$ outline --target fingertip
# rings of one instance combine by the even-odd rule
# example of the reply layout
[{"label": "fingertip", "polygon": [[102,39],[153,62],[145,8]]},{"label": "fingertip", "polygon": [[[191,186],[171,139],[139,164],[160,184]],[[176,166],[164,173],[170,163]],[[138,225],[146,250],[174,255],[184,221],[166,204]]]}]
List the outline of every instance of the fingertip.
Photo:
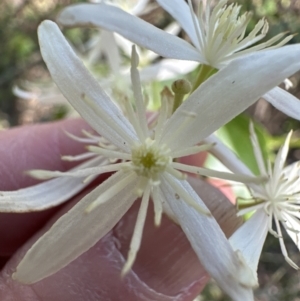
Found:
[{"label": "fingertip", "polygon": [[0,186],[0,190],[15,190],[36,184],[38,181],[25,174],[24,172],[31,169],[50,169],[65,170],[71,168],[75,164],[61,160],[61,155],[75,155],[84,151],[84,145],[73,140],[64,134],[64,130],[80,136],[82,129],[91,129],[82,119],[70,119],[56,122],[18,127],[0,132],[0,152],[1,162],[0,175],[1,181]]}]

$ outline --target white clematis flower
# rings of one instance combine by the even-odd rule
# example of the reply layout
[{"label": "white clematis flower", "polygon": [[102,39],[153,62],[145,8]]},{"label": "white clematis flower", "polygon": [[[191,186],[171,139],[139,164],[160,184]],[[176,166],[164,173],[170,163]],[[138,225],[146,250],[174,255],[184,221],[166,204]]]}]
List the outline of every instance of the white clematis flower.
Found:
[{"label": "white clematis flower", "polygon": [[213,67],[219,69],[238,57],[264,49],[280,47],[288,42],[294,36],[288,36],[276,45],[275,44],[287,34],[283,33],[277,35],[268,41],[255,46],[254,45],[265,37],[268,31],[268,23],[265,19],[261,19],[256,25],[254,29],[246,36],[246,30],[249,23],[251,21],[252,13],[247,12],[239,16],[241,6],[233,3],[228,5],[228,0],[222,0],[217,3],[215,7],[211,10],[211,1],[199,1],[199,9],[196,17],[193,10],[192,1],[188,0],[188,5],[182,0],[157,0],[158,3],[175,18],[188,35],[195,47],[201,55],[203,60],[202,63]]},{"label": "white clematis flower", "polygon": [[[280,47],[291,39],[292,35],[285,37],[285,33],[279,34],[266,42],[253,46],[257,42],[264,38],[268,30],[268,22],[262,18],[248,36],[245,36],[246,27],[250,20],[251,14],[249,13],[239,16],[240,7],[233,4],[227,6],[227,0],[221,0],[211,12],[209,0],[205,10],[201,1],[198,18],[194,13],[189,0],[189,5],[183,0],[156,0],[160,5],[173,16],[182,27],[190,38],[192,45],[177,36],[171,35],[155,27],[150,24],[115,7],[101,3],[96,6],[91,4],[78,4],[69,6],[62,10],[57,21],[64,26],[96,26],[118,33],[127,39],[166,58],[181,60],[192,61],[211,66],[218,69],[223,67],[233,60],[257,52]],[[276,88],[262,96],[271,104],[292,118],[300,119],[300,102],[296,97],[280,88]]]},{"label": "white clematis flower", "polygon": [[[257,270],[259,259],[267,233],[269,232],[279,239],[281,250],[287,262],[296,269],[299,267],[289,258],[283,239],[280,223],[283,226],[300,251],[300,230],[299,213],[300,207],[299,188],[300,180],[299,182],[300,167],[298,162],[285,166],[291,133],[287,137],[284,144],[277,154],[273,168],[269,163],[266,169],[259,144],[256,135],[251,125],[251,138],[260,173],[268,176],[270,180],[262,185],[250,184],[248,186],[253,196],[253,200],[244,201],[243,209],[240,210],[240,215],[257,210],[252,217],[230,237],[230,241],[234,249],[241,251],[247,263],[253,270]],[[215,136],[212,135],[204,140],[205,143],[214,143],[215,147],[211,149],[212,154],[220,160],[230,171],[246,174],[250,176],[254,174],[236,157],[234,153],[230,150]],[[275,221],[276,231],[272,227],[273,219]]]},{"label": "white clematis flower", "polygon": [[[131,47],[132,43],[120,36],[112,32],[101,29],[88,40],[88,41],[74,48],[77,54],[85,64],[86,67],[92,72],[106,92],[112,97],[116,99],[122,94],[130,95],[130,83],[128,78],[130,67],[128,63],[131,53]],[[141,82],[148,82],[173,79],[182,74],[186,74],[195,69],[198,63],[194,62],[177,62],[171,59],[165,59],[155,62],[160,55],[148,50],[137,49],[140,56],[140,61],[144,68],[141,73]],[[50,80],[42,82],[37,82],[23,81],[13,87],[13,93],[18,97],[22,99],[34,101],[34,103],[44,105],[59,105],[57,104],[69,105],[67,101],[55,84]],[[129,1],[93,1],[96,3],[104,2],[126,10],[129,14],[136,15],[141,14],[148,4],[149,0]],[[103,60],[103,56],[106,59],[108,71],[105,75],[100,73],[95,67]],[[174,23],[165,29],[168,33],[177,34],[180,29],[178,25]],[[69,106],[68,111],[68,117],[77,116]],[[123,58],[125,53],[126,59]]]},{"label": "white clematis flower", "polygon": [[[90,71],[93,71],[95,65],[100,61],[102,56],[106,57],[110,71],[115,76],[105,80],[100,77],[99,79],[107,88],[107,90],[127,88],[128,84],[120,83],[119,80],[118,74],[123,72],[121,70],[121,56],[113,33],[104,30],[100,31],[89,39],[86,43],[79,45],[76,50],[77,53]],[[61,104],[68,105],[68,102],[60,92],[55,83],[48,81],[44,83],[25,81],[21,81],[20,85],[15,85],[13,88],[13,92],[16,96],[26,100],[37,100],[40,104],[51,105]],[[150,0],[132,1],[125,1],[111,0],[106,2],[121,8],[133,15],[139,15],[145,8]],[[101,0],[90,1],[95,3],[105,1]],[[95,77],[100,74],[93,73]]]},{"label": "white clematis flower", "polygon": [[[241,206],[239,216],[256,210],[255,214],[240,228],[234,234],[230,239],[233,245],[244,251],[245,256],[248,263],[253,269],[257,269],[258,262],[264,241],[268,232],[278,238],[283,256],[288,263],[295,269],[300,268],[292,261],[288,255],[283,238],[281,227],[283,226],[300,251],[300,192],[299,188],[300,184],[300,162],[296,162],[288,166],[285,166],[290,141],[292,132],[289,133],[283,145],[280,149],[275,160],[273,168],[269,161],[266,169],[257,137],[251,125],[251,138],[258,166],[261,174],[268,175],[269,179],[265,184],[259,185],[251,184],[250,191],[254,200],[244,201]],[[271,226],[275,220],[275,229]]]},{"label": "white clematis flower", "polygon": [[[211,12],[210,7],[210,1],[208,1],[205,9],[202,1],[199,2],[199,12],[197,17],[194,13],[191,0],[187,3],[183,0],[156,0],[162,7],[173,16],[175,20],[179,23],[188,35],[193,45],[189,44],[175,36],[171,37],[165,32],[160,30],[136,17],[132,16],[117,8],[103,3],[97,5],[87,4],[72,5],[62,10],[58,18],[58,22],[65,26],[83,25],[88,24],[98,26],[118,33],[130,40],[165,57],[186,60],[194,60],[206,65],[219,69],[238,57],[264,49],[271,47],[276,48],[287,43],[293,36],[285,37],[279,44],[273,45],[286,35],[285,33],[279,34],[267,42],[248,48],[264,38],[268,30],[268,24],[266,20],[262,19],[248,36],[245,36],[247,26],[251,19],[251,13],[245,13],[239,17],[240,6],[233,4],[227,6],[227,0],[221,0]],[[185,49],[186,53],[180,53]],[[127,21],[129,22],[124,26]]]},{"label": "white clematis flower", "polygon": [[[170,118],[167,118],[167,109],[163,107],[154,131],[148,130],[137,68],[137,57],[133,55],[132,70],[133,89],[136,101],[134,110],[128,101],[127,106],[128,121],[91,76],[69,46],[56,24],[50,21],[44,21],[39,28],[39,37],[42,55],[54,80],[68,100],[87,122],[102,136],[116,147],[117,151],[108,151],[103,148],[96,148],[104,156],[127,160],[123,162],[104,166],[87,168],[65,173],[49,172],[39,173],[40,177],[59,176],[63,175],[84,177],[110,171],[118,171],[86,196],[66,214],[59,219],[46,234],[35,243],[18,266],[13,278],[25,283],[33,283],[56,272],[91,247],[113,227],[130,207],[139,194],[143,196],[124,273],[130,268],[140,243],[141,234],[148,203],[151,194],[156,210],[156,222],[159,223],[161,211],[167,207],[181,226],[202,264],[223,290],[235,300],[253,300],[252,287],[256,285],[256,278],[249,269],[239,251],[234,252],[215,220],[207,215],[208,211],[203,202],[184,179],[181,171],[185,171],[214,176],[223,176],[233,179],[241,177],[237,175],[220,173],[173,162],[173,159],[200,151],[202,146],[194,146],[242,111],[260,96],[300,68],[298,57],[300,52],[299,44],[259,54],[254,54],[244,59],[238,59],[213,76],[192,93]],[[254,177],[244,177],[245,181],[252,181]],[[278,64],[271,64],[274,60]]]}]

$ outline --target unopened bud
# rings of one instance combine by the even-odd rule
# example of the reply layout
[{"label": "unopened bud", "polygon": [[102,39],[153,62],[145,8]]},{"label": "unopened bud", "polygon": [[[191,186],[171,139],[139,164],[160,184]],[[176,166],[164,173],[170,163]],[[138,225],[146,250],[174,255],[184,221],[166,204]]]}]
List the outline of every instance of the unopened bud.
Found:
[{"label": "unopened bud", "polygon": [[184,95],[190,93],[190,92],[192,88],[190,82],[184,79],[181,79],[174,81],[171,87],[173,92],[176,94],[179,94]]}]

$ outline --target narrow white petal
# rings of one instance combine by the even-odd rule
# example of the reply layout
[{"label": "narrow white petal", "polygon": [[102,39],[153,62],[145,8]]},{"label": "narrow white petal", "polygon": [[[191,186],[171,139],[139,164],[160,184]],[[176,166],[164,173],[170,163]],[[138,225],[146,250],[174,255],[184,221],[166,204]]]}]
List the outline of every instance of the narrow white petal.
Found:
[{"label": "narrow white petal", "polygon": [[193,22],[189,6],[188,5],[184,0],[157,0],[158,3],[177,21],[190,38],[193,43],[196,47],[199,47],[199,43],[196,31]]},{"label": "narrow white petal", "polygon": [[136,117],[138,121],[138,123],[143,135],[143,140],[145,140],[148,136],[148,129],[146,115],[146,106],[144,100],[139,72],[137,68],[139,63],[139,57],[136,50],[136,48],[133,44],[132,48],[131,61],[131,78],[133,94],[135,99],[136,115]]},{"label": "narrow white petal", "polygon": [[235,60],[211,77],[198,88],[175,112],[167,123],[162,135],[161,140],[169,146],[172,150],[176,150],[193,145],[199,142],[240,113],[252,104],[261,96],[288,77],[300,69],[300,44],[286,46],[273,50],[264,51],[246,56],[246,57]]},{"label": "narrow white petal", "polygon": [[137,15],[141,14],[146,7],[149,1],[150,0],[139,0],[134,7],[130,9],[130,13],[133,15]]},{"label": "narrow white petal", "polygon": [[250,138],[252,145],[256,161],[261,175],[266,175],[267,173],[267,172],[261,148],[259,143],[258,138],[255,131],[253,123],[251,121],[249,129],[250,131]]},{"label": "narrow white petal", "polygon": [[253,270],[255,273],[257,270],[258,262],[261,254],[262,248],[264,244],[268,231],[268,217],[263,209],[260,209],[247,221],[231,236],[229,240],[234,250],[240,250],[243,256],[247,263]]},{"label": "narrow white petal", "polygon": [[53,274],[75,259],[91,247],[107,233],[111,230],[124,214],[130,207],[136,198],[136,196],[133,192],[135,183],[128,185],[124,190],[120,192],[109,201],[101,205],[87,215],[85,211],[86,207],[94,201],[98,196],[117,183],[123,178],[125,172],[118,172],[112,176],[86,196],[69,211],[59,219],[55,223],[30,249],[17,267],[16,271],[13,275],[14,279],[27,284],[33,283]]},{"label": "narrow white petal", "polygon": [[137,176],[135,172],[131,171],[125,174],[122,179],[115,185],[109,188],[104,192],[98,196],[98,198],[93,201],[86,209],[86,213],[90,213],[92,211],[97,207],[108,201],[109,201],[116,195],[120,192],[124,190],[124,188],[131,184],[132,182],[136,182],[137,178]]},{"label": "narrow white petal", "polygon": [[[86,65],[88,68],[93,66],[95,64],[100,60],[103,53],[105,53],[105,48],[101,46],[103,46],[102,36],[100,30],[99,30],[97,34],[96,34],[87,41],[87,43],[82,45],[82,51],[87,52],[85,59],[86,59]],[[75,51],[77,53],[75,48],[74,52]],[[80,57],[79,53],[78,56]]]},{"label": "narrow white petal", "polygon": [[111,70],[114,74],[118,74],[120,70],[121,64],[121,56],[119,52],[118,46],[117,44],[113,33],[109,31],[102,30],[101,33],[101,41],[100,41],[102,49],[106,56]]},{"label": "narrow white petal", "polygon": [[290,131],[287,136],[284,143],[279,150],[274,163],[273,172],[273,179],[272,179],[276,184],[276,182],[280,177],[282,175],[282,171],[284,167],[287,157],[289,149],[289,145],[291,137],[293,132],[291,131]]},{"label": "narrow white petal", "polygon": [[300,100],[296,97],[290,93],[284,90],[279,87],[274,88],[264,95],[262,97],[270,103],[276,108],[284,113],[289,116],[297,120],[300,120]]},{"label": "narrow white petal", "polygon": [[[126,39],[122,36],[116,33],[114,33],[115,38],[118,45],[128,58],[129,57],[131,56],[132,46],[132,42]],[[59,15],[59,20],[57,21],[60,21],[60,17]]]},{"label": "narrow white petal", "polygon": [[156,80],[158,81],[163,80],[167,80],[172,79],[181,75],[185,75],[190,72],[194,70],[199,65],[197,62],[187,61],[180,61],[172,59],[163,59],[158,62],[145,67],[140,72],[141,81],[144,82]]},{"label": "narrow white petal", "polygon": [[165,57],[177,59],[200,61],[200,55],[198,51],[188,43],[182,39],[167,33],[140,19],[123,11],[120,9],[111,5],[107,5],[103,3],[96,4],[81,4],[69,6],[62,11],[57,19],[59,23],[65,26],[95,26],[116,32],[123,36],[132,42],[151,50]]},{"label": "narrow white petal", "polygon": [[40,94],[32,91],[27,91],[16,85],[12,87],[12,90],[13,94],[18,97],[23,99],[30,100],[39,98]]},{"label": "narrow white petal", "polygon": [[[165,179],[162,179],[161,188],[168,204],[172,210],[202,264],[208,272],[216,281],[221,288],[235,301],[240,301],[253,300],[253,291],[245,285],[253,285],[252,280],[248,283],[239,283],[243,275],[248,274],[248,267],[243,265],[234,251],[214,218],[200,214],[177,197],[176,196],[172,187]],[[187,181],[179,181],[174,178],[174,181],[189,193],[193,198],[201,207],[206,208],[204,203],[191,187]]]},{"label": "narrow white petal", "polygon": [[[52,180],[26,188],[15,191],[6,191],[0,192],[0,212],[28,212],[45,210],[52,207],[59,205],[75,195],[89,184],[90,181],[83,183],[83,178],[72,178],[67,177],[63,178],[53,179]],[[106,158],[98,157],[79,165],[72,170],[77,170],[82,168],[86,168],[90,166],[100,165],[107,162]]]},{"label": "narrow white petal", "polygon": [[200,144],[202,145],[198,145],[187,148],[180,151],[176,151],[172,152],[172,157],[174,158],[178,158],[191,155],[193,154],[197,154],[197,153],[211,150],[213,148],[214,144]]},{"label": "narrow white petal", "polygon": [[17,86],[14,86],[12,92],[17,96],[23,99],[30,100],[35,99],[33,100],[37,100],[40,104],[50,105],[57,104],[68,104],[67,101],[64,96],[60,93],[59,89],[55,86],[47,87],[35,87],[30,85],[26,88],[26,84],[24,84],[25,88],[28,89],[29,90],[25,90]]},{"label": "narrow white petal", "polygon": [[184,189],[181,185],[177,185],[177,182],[173,180],[175,177],[166,173],[165,172],[164,178],[165,180],[170,186],[173,190],[173,194],[178,201],[186,203],[189,206],[193,208],[201,215],[211,216],[211,212],[205,207],[199,205],[190,194],[189,192]]},{"label": "narrow white petal", "polygon": [[235,173],[239,173],[251,176],[255,176],[254,175],[246,165],[237,157],[235,153],[224,144],[217,136],[213,134],[204,139],[203,142],[206,144],[211,144],[215,145],[208,151],[212,154],[222,163],[230,170]]},{"label": "narrow white petal", "polygon": [[123,163],[118,163],[105,165],[103,166],[91,167],[80,169],[73,170],[64,172],[60,171],[37,170],[32,170],[25,172],[29,175],[37,179],[44,179],[42,180],[50,179],[56,177],[86,177],[92,175],[98,175],[104,173],[117,171],[124,167],[128,166],[131,163],[125,162],[127,163],[121,162]]},{"label": "narrow white petal", "polygon": [[[286,223],[283,223],[283,225],[285,228],[285,229],[289,235],[296,245],[300,252],[300,229],[299,222],[297,223],[292,217],[287,214],[284,214],[284,218],[286,219]],[[294,229],[295,231],[290,230],[285,227],[286,226],[291,229]]]},{"label": "narrow white petal", "polygon": [[[250,176],[254,176],[254,175],[250,169],[237,157],[235,153],[226,146],[216,135],[213,134],[203,140],[203,143],[211,144],[215,144],[214,145],[210,150],[209,152],[213,155],[226,167],[230,170],[235,173],[238,173]],[[253,183],[248,183],[247,186],[251,188],[254,191],[261,194],[264,194],[264,191],[262,187]]]},{"label": "narrow white petal", "polygon": [[192,173],[197,174],[204,176],[218,178],[227,180],[232,181],[244,183],[254,183],[259,184],[267,180],[267,178],[262,176],[250,176],[242,174],[234,173],[223,172],[221,171],[210,169],[194,166],[184,164],[175,162],[172,162],[172,167],[179,170]]},{"label": "narrow white petal", "polygon": [[[170,23],[166,28],[165,26],[164,31],[173,35],[177,35],[179,34],[181,29],[179,25],[180,24],[175,23],[177,22],[174,22]],[[158,57],[154,57],[154,59],[156,58]]]},{"label": "narrow white petal", "polygon": [[100,87],[95,79],[89,73],[70,46],[55,23],[50,21],[44,21],[39,27],[38,31],[40,47],[42,55],[55,82],[62,92],[72,105],[91,126],[102,136],[106,138],[121,149],[126,150],[130,148],[129,144],[134,140],[136,140],[136,136],[131,125]]}]

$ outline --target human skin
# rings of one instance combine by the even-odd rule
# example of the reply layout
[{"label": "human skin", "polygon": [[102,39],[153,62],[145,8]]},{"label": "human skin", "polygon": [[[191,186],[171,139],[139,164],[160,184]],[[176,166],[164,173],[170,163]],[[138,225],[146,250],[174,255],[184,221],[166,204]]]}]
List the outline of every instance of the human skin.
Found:
[{"label": "human skin", "polygon": [[[140,301],[146,300],[165,301],[171,300],[184,301],[192,301],[208,282],[209,277],[200,264],[189,243],[179,226],[164,216],[160,228],[155,227],[153,220],[153,211],[150,205],[142,241],[142,245],[132,270],[123,279],[119,276],[125,261],[138,209],[139,200],[133,206],[112,230],[94,246],[59,272],[30,286],[24,285],[12,280],[11,275],[15,270],[18,263],[36,239],[44,233],[56,219],[83,197],[92,188],[91,186],[65,204],[42,212],[35,212],[19,214],[11,213],[0,213],[0,264],[4,265],[0,275],[0,301],[117,301],[121,300]],[[26,126],[0,132],[0,191],[14,190],[36,184],[38,181],[24,174],[24,170],[33,169],[67,170],[72,167],[73,163],[61,161],[61,155],[75,155],[84,151],[84,146],[66,136],[63,129],[80,136],[81,130],[90,128],[81,120],[77,119],[40,125]],[[191,184],[203,199],[209,197],[209,204],[210,208],[228,237],[242,222],[234,217],[234,209],[225,197],[214,187],[196,178],[190,178]],[[96,184],[104,180],[106,176],[101,176]]]}]

